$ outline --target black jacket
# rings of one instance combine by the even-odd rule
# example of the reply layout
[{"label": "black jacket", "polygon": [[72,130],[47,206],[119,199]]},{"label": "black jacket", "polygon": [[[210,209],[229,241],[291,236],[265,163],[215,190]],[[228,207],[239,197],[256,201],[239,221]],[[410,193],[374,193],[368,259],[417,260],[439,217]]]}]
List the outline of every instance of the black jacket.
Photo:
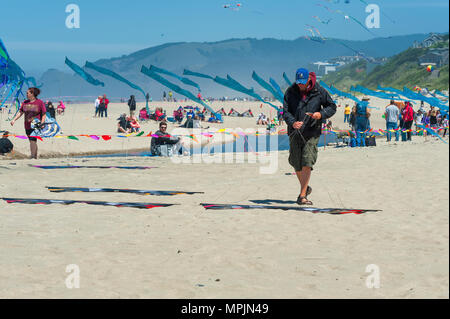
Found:
[{"label": "black jacket", "polygon": [[[288,135],[294,130],[292,126],[296,121],[304,121],[304,126],[300,129],[304,137],[319,137],[321,134],[321,124],[336,113],[337,108],[328,92],[318,84],[316,83],[313,89],[307,93],[307,98],[303,101],[298,87],[295,83],[287,89],[284,97],[283,112],[283,116],[288,126]],[[317,121],[305,115],[309,112],[311,113],[320,112],[322,116],[322,119]]]},{"label": "black jacket", "polygon": [[128,102],[128,104],[130,111],[135,111],[136,109],[136,103],[135,99],[129,99]]},{"label": "black jacket", "polygon": [[159,146],[164,145],[171,145],[176,144],[179,142],[180,138],[176,137],[172,137],[168,132],[164,133],[159,130],[154,133],[154,134],[159,136],[157,137],[152,137],[151,142],[151,151],[152,155],[160,155],[160,153],[158,149]]}]

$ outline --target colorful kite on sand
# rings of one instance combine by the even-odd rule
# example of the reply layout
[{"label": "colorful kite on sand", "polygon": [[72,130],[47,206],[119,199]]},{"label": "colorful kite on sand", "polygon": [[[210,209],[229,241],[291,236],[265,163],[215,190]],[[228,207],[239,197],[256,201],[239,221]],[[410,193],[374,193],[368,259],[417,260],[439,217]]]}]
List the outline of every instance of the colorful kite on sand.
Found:
[{"label": "colorful kite on sand", "polygon": [[51,166],[35,165],[31,165],[31,164],[28,166],[43,169],[51,170],[56,169],[79,169],[83,168],[104,169],[109,169],[113,168],[118,169],[137,170],[141,170],[157,168],[158,167],[153,167],[133,166],[68,166],[70,165],[64,166]]},{"label": "colorful kite on sand", "polygon": [[0,198],[5,201],[9,204],[39,204],[43,205],[58,204],[66,205],[77,204],[82,204],[102,206],[126,207],[133,208],[146,209],[150,209],[160,207],[167,207],[172,206],[177,204],[144,203],[126,202],[117,202],[95,201],[90,201],[68,200],[63,200],[41,199],[15,198]]},{"label": "colorful kite on sand", "polygon": [[229,204],[212,204],[202,203],[201,206],[208,210],[244,210],[253,209],[276,210],[281,210],[286,211],[290,210],[307,212],[316,214],[321,213],[336,215],[353,214],[359,215],[370,212],[379,212],[380,210],[355,209],[335,208],[325,208],[323,209],[310,207],[312,208],[304,207],[280,206],[258,205],[251,205]]},{"label": "colorful kite on sand", "polygon": [[66,192],[96,192],[119,193],[128,193],[142,195],[165,196],[184,195],[205,194],[202,192],[198,192],[176,191],[165,191],[145,190],[123,189],[101,188],[90,188],[68,187],[46,187],[51,192],[59,193]]}]

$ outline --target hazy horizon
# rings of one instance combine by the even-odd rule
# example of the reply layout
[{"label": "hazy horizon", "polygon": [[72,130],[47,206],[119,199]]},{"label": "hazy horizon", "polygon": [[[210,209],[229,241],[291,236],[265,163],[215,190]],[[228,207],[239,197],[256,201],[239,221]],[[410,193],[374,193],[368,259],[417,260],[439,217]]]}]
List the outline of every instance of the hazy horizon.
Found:
[{"label": "hazy horizon", "polygon": [[[256,38],[245,37],[241,38],[234,38],[226,39],[215,41],[192,41],[174,42],[170,42],[159,44],[154,46],[137,48],[137,45],[134,50],[126,53],[118,53],[117,55],[105,56],[99,53],[97,58],[91,59],[91,61],[95,61],[105,59],[110,59],[119,58],[123,56],[127,56],[134,53],[144,50],[165,45],[179,43],[190,43],[194,44],[199,43],[218,43],[236,40],[252,39],[257,40],[268,40],[293,41],[298,39],[302,37],[299,37],[291,40],[271,38]],[[64,62],[65,56],[63,56],[58,66],[43,67],[39,69],[29,69],[25,71],[29,76],[40,77],[46,72],[53,69],[69,74],[73,74],[73,71],[67,68]],[[363,40],[341,39],[337,40],[352,41],[365,41]],[[81,65],[87,60],[82,58],[78,61]],[[449,33],[448,31],[446,32],[434,32],[432,33],[444,34]],[[408,36],[413,34],[405,34],[403,35],[395,35],[398,36]],[[377,37],[380,38],[389,38],[387,37]],[[75,55],[71,55],[72,58]]]},{"label": "hazy horizon", "polygon": [[[76,0],[72,3],[78,6],[80,14],[80,28],[69,29],[65,23],[71,12],[66,13],[66,7],[69,3],[39,3],[33,0],[25,0],[18,2],[8,2],[5,7],[8,13],[3,15],[0,21],[1,38],[13,59],[29,74],[40,72],[53,68],[64,70],[64,57],[69,56],[76,61],[95,60],[122,56],[147,48],[169,43],[186,42],[216,42],[242,38],[293,40],[300,37],[309,36],[312,28],[326,38],[335,38],[353,40],[369,40],[375,38],[414,34],[426,34],[431,32],[448,33],[449,5],[448,0],[432,0],[425,2],[418,0],[382,0],[364,1],[354,0],[348,1],[301,0],[282,0],[278,1],[260,0],[240,1],[241,7],[228,9],[222,7],[226,3],[236,7],[237,1],[199,0],[192,2],[180,0],[157,1],[139,0],[129,1],[125,6],[122,2]],[[363,2],[377,5],[380,10],[380,27],[368,29],[363,25],[367,17],[366,6]],[[34,24],[31,32],[29,23],[20,23],[29,16],[35,16],[39,22]]]}]

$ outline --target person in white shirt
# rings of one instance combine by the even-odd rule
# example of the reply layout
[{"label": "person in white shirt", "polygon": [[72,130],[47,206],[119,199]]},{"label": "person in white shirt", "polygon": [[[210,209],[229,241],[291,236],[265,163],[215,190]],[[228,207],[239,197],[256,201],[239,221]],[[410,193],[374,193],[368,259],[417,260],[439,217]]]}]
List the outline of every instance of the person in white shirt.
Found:
[{"label": "person in white shirt", "polygon": [[424,115],[422,109],[419,109],[417,113],[415,113],[415,117],[414,122],[415,120],[416,132],[419,128],[418,125],[422,125],[423,123],[423,119]]},{"label": "person in white shirt", "polygon": [[95,113],[94,117],[98,117],[96,116],[99,114],[99,110],[100,102],[102,97],[100,95],[95,101]]},{"label": "person in white shirt", "polygon": [[268,124],[267,117],[263,114],[265,113],[260,113],[257,121],[257,125],[266,125]]}]

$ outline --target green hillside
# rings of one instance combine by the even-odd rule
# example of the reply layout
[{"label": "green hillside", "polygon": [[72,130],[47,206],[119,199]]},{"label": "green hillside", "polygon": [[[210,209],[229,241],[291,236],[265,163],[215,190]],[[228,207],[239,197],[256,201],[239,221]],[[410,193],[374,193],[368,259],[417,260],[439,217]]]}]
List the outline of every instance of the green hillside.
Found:
[{"label": "green hillside", "polygon": [[[449,68],[448,64],[440,68],[440,77],[433,79],[427,71],[426,67],[418,65],[418,60],[422,55],[426,54],[429,49],[422,48],[418,49],[411,48],[391,58],[383,65],[376,66],[369,72],[366,71],[374,66],[364,61],[360,61],[346,66],[337,72],[329,74],[322,79],[329,85],[333,85],[339,89],[348,91],[351,85],[355,85],[359,84],[368,88],[375,89],[380,85],[386,87],[388,86],[401,89],[405,86],[410,87],[418,86],[433,89],[446,90],[449,86]],[[440,43],[432,47],[448,47],[448,40]]]}]

